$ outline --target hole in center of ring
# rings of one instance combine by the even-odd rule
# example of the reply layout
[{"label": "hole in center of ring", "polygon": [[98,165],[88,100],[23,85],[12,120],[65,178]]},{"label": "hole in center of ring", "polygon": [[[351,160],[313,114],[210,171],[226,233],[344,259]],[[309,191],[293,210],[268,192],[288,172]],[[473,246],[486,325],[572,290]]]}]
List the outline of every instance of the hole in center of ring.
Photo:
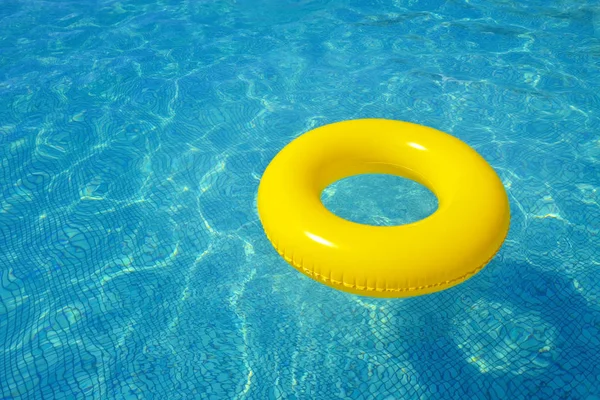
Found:
[{"label": "hole in center of ring", "polygon": [[414,181],[399,176],[386,174],[362,174],[341,179],[326,187],[321,194],[321,202],[331,212],[347,220],[358,223],[377,226],[393,226],[411,223],[426,218],[437,210],[438,200],[434,194],[426,187]]}]

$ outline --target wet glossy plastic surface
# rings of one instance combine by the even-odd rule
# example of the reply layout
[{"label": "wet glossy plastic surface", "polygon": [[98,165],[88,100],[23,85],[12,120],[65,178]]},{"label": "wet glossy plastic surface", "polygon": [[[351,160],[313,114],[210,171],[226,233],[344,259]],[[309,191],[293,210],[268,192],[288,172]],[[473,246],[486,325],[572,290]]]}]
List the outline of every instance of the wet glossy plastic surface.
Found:
[{"label": "wet glossy plastic surface", "polygon": [[[500,179],[483,158],[462,141],[440,131],[412,123],[379,119],[365,119],[340,122],[320,127],[294,140],[278,154],[267,168],[261,180],[258,199],[259,214],[266,233],[280,254],[297,269],[319,281],[341,290],[376,297],[406,297],[442,290],[462,282],[481,270],[499,249],[507,233],[510,215],[507,197]],[[438,210],[425,219],[405,225],[387,227],[358,224],[339,217],[327,210],[320,201],[321,191],[331,183],[345,177],[364,173],[390,173],[412,179],[427,186],[439,199]]]}]

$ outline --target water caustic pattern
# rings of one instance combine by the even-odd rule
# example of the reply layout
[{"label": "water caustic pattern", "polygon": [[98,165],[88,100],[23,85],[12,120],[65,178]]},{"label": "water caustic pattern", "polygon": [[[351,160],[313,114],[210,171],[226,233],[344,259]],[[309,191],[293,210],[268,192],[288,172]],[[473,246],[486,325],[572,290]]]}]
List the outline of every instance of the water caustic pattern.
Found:
[{"label": "water caustic pattern", "polygon": [[[600,399],[600,258],[600,8],[596,1],[428,1],[300,0],[110,1],[80,2],[4,0],[0,10],[0,399],[134,399],[138,398],[201,399],[427,399],[450,398]],[[486,269],[466,283],[441,293],[403,300],[372,300],[334,291],[299,274],[282,261],[263,234],[256,213],[255,196],[261,174],[272,157],[293,138],[313,127],[346,119],[369,117],[407,120],[452,133],[478,150],[500,174],[510,197],[513,219],[506,245]],[[410,209],[391,188],[387,195],[358,186],[349,211],[346,182],[327,188],[323,200],[329,209],[373,223],[404,222],[424,217],[436,209],[430,193],[415,185],[402,185]]]}]

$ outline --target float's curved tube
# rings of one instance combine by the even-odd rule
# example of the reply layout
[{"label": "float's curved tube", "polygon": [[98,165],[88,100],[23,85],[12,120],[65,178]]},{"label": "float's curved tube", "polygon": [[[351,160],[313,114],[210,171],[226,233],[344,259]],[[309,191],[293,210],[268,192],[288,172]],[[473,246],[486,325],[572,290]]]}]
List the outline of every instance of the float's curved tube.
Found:
[{"label": "float's curved tube", "polygon": [[[467,145],[454,137],[434,129],[406,122],[378,119],[361,119],[341,122],[319,127],[295,139],[275,157],[264,172],[258,191],[258,210],[266,235],[283,258],[301,272],[318,281],[340,290],[373,297],[407,297],[439,291],[461,283],[481,270],[499,250],[507,234],[510,219],[509,204],[505,190],[497,174],[481,156]],[[428,187],[438,197],[438,209],[426,219],[400,226],[374,226],[355,223],[336,216],[325,208],[320,199],[322,189],[340,179],[361,173],[389,173],[412,179]]]}]

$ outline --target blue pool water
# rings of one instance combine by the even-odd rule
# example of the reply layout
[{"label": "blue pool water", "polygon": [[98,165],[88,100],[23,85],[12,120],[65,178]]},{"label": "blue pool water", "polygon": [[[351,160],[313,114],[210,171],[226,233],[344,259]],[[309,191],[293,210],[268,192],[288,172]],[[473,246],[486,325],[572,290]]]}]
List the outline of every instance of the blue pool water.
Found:
[{"label": "blue pool water", "polygon": [[[600,399],[600,7],[598,1],[516,0],[320,0],[82,1],[2,0],[0,14],[0,399],[586,399]],[[259,180],[270,159],[289,141],[313,127],[337,121],[370,117],[391,118],[424,124],[451,133],[478,150],[498,172],[509,194],[513,219],[507,241],[497,257],[476,277],[447,291],[411,299],[377,300],[337,292],[302,276],[280,258],[264,236],[256,212],[255,199]],[[364,222],[387,224],[419,219],[435,210],[435,198],[419,185],[389,177],[359,177],[339,182],[326,190],[322,200],[333,211]]]}]

